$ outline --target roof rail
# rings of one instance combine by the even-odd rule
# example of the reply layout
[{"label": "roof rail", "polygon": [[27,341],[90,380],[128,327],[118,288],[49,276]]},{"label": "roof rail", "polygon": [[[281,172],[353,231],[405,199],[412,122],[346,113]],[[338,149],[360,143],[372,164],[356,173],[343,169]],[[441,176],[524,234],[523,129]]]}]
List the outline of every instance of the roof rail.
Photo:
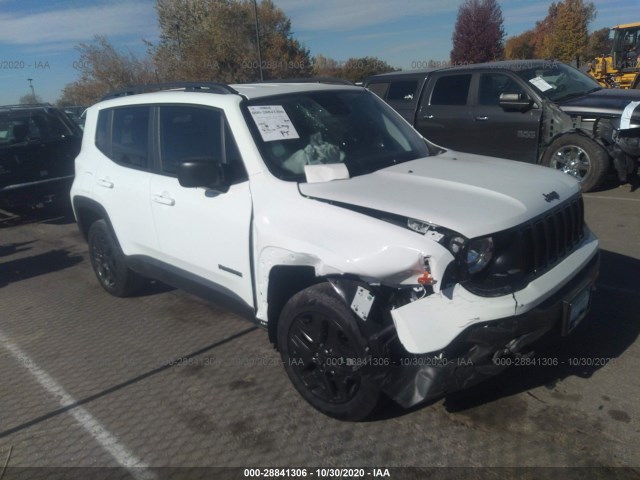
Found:
[{"label": "roof rail", "polygon": [[214,82],[167,82],[163,83],[149,84],[134,86],[119,90],[110,92],[103,96],[100,100],[105,100],[144,93],[154,92],[168,90],[181,90],[192,92],[199,92],[223,94],[239,94],[236,90],[226,84]]},{"label": "roof rail", "polygon": [[320,83],[333,84],[354,86],[355,84],[351,81],[335,77],[307,77],[303,78],[290,78],[282,79],[266,80],[255,83]]},{"label": "roof rail", "polygon": [[39,107],[43,108],[45,107],[49,108],[54,107],[53,105],[47,102],[46,102],[41,103],[20,104],[8,105],[0,105],[0,109],[26,109]]}]

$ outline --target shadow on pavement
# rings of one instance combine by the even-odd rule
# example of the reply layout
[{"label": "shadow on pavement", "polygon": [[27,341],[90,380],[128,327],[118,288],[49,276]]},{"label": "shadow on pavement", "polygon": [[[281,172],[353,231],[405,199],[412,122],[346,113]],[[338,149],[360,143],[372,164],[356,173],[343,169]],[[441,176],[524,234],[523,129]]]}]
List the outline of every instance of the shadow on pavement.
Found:
[{"label": "shadow on pavement", "polygon": [[42,208],[10,210],[4,212],[0,212],[0,229],[13,227],[35,223],[42,223],[58,225],[64,225],[74,223],[75,219],[69,202],[60,202],[55,204],[43,206]]},{"label": "shadow on pavement", "polygon": [[31,247],[25,247],[25,246],[35,242],[37,240],[30,240],[32,241],[14,243],[5,245],[0,245],[0,257],[7,256],[22,252],[27,251],[31,249]]},{"label": "shadow on pavement", "polygon": [[32,256],[9,261],[0,264],[0,287],[19,281],[65,269],[73,266],[82,261],[82,257],[78,255],[72,255],[66,250],[53,250],[48,252]]}]

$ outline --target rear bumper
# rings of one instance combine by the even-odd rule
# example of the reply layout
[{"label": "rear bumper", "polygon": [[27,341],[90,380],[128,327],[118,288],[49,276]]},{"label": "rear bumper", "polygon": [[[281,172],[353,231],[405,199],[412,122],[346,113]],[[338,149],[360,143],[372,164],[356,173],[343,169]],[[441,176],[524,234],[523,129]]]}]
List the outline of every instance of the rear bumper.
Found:
[{"label": "rear bumper", "polygon": [[599,253],[596,253],[581,270],[574,275],[571,280],[541,303],[525,313],[500,319],[473,324],[462,331],[454,340],[441,350],[423,354],[410,354],[394,362],[382,385],[383,390],[398,403],[406,408],[428,399],[436,398],[453,391],[461,390],[499,373],[510,364],[497,359],[522,354],[529,345],[551,331],[560,336],[569,333],[567,326],[567,304],[585,289],[592,289],[599,272]]}]

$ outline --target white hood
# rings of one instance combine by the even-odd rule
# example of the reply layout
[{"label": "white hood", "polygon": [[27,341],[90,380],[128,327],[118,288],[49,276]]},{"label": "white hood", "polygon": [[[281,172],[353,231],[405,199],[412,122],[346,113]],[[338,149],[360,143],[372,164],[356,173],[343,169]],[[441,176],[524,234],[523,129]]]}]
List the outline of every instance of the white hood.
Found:
[{"label": "white hood", "polygon": [[[304,183],[299,186],[301,193],[306,196],[369,208],[429,222],[451,229],[471,238],[497,232],[522,223],[557,205],[580,191],[579,183],[568,175],[545,167],[451,151],[442,154],[399,164],[368,174],[344,180],[310,184]],[[560,199],[546,200],[545,195],[555,191]]]}]

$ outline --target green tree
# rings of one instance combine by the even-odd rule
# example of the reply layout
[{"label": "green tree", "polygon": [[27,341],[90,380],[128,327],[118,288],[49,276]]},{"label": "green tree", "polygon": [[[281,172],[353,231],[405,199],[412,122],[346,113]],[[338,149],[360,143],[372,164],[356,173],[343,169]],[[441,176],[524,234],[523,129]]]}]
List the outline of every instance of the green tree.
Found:
[{"label": "green tree", "polygon": [[503,58],[504,38],[503,18],[501,9],[496,0],[466,0],[459,8],[452,40],[453,46],[451,53],[451,62],[456,63],[478,63],[496,60]]},{"label": "green tree", "polygon": [[254,2],[247,0],[158,0],[156,7],[160,29],[160,43],[153,51],[160,77],[165,81],[183,80],[200,81],[240,82],[259,80],[261,66],[265,79],[300,77],[309,75],[311,71],[309,52],[292,36],[290,19],[269,0],[264,0],[257,6],[260,46],[260,56],[257,41]]},{"label": "green tree", "polygon": [[528,30],[519,35],[513,36],[508,38],[505,43],[504,55],[506,59],[529,59],[534,58],[534,52],[535,50],[533,41],[535,35],[533,30]]},{"label": "green tree", "polygon": [[565,0],[558,3],[557,8],[557,15],[554,22],[551,43],[551,52],[552,56],[562,61],[568,62],[574,60],[578,56],[582,57],[586,53],[589,38],[588,31],[588,26],[595,16],[596,12],[595,7],[592,2],[585,4],[583,0]]},{"label": "green tree", "polygon": [[610,54],[612,47],[612,41],[609,36],[610,28],[603,28],[592,32],[589,36],[589,38],[586,52],[584,57],[585,61],[591,60],[601,56]]}]

